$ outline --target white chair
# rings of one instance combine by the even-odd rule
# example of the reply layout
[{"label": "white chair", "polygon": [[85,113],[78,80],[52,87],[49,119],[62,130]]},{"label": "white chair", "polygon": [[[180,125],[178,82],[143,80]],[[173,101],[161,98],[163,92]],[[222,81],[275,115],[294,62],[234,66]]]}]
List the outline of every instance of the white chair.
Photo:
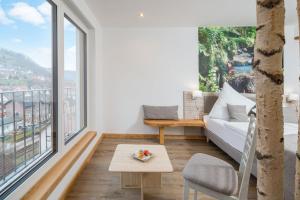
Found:
[{"label": "white chair", "polygon": [[256,120],[253,114],[250,117],[250,121],[246,140],[245,145],[240,164],[239,171],[237,171],[228,163],[220,159],[204,154],[195,154],[188,162],[183,171],[184,183],[184,189],[183,200],[189,200],[189,192],[190,188],[194,190],[194,200],[196,200],[198,191],[204,193],[217,199],[226,200],[247,200],[250,175],[254,158],[256,145]]}]

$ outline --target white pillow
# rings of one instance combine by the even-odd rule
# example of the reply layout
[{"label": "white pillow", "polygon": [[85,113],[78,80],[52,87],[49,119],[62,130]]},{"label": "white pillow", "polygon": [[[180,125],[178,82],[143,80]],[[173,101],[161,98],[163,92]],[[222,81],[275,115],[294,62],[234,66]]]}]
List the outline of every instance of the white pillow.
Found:
[{"label": "white pillow", "polygon": [[218,99],[214,105],[209,115],[210,118],[214,118],[218,119],[229,120],[230,118],[227,107],[227,104],[236,105],[245,105],[247,113],[252,109],[255,104],[256,103],[247,98],[242,95],[232,88],[229,84],[225,82],[222,90],[220,94]]}]

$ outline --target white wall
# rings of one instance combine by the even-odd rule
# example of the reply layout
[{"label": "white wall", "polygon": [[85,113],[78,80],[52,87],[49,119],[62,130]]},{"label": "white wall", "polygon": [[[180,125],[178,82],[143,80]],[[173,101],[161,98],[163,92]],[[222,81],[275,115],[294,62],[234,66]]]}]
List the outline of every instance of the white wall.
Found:
[{"label": "white wall", "polygon": [[[182,92],[185,90],[192,90],[197,88],[198,82],[198,75],[197,28],[103,28],[104,82],[104,123],[106,132],[121,133],[153,133],[158,131],[148,127],[143,124],[142,104],[155,105],[179,105],[179,114],[182,118]],[[176,129],[174,130],[182,132],[183,129]]]},{"label": "white wall", "polygon": [[[198,82],[198,75],[197,28],[104,28],[103,32],[104,78],[104,126],[106,132],[117,133],[154,133],[158,130],[147,127],[143,123],[142,104],[157,105],[179,105],[180,118],[182,115],[182,92],[185,90],[192,90],[197,88]],[[284,55],[285,93],[298,92],[299,60],[299,47],[298,43],[294,38],[297,34],[297,27],[293,25],[289,25],[285,27],[286,33],[286,42]],[[169,131],[173,133],[182,133],[183,129],[176,128]]]},{"label": "white wall", "polygon": [[298,86],[300,69],[299,56],[299,41],[294,39],[294,37],[298,35],[298,26],[296,25],[289,25],[285,27],[285,33],[286,43],[284,49],[284,74],[285,80],[284,86],[285,94],[294,93],[298,93],[299,89],[299,84]]}]

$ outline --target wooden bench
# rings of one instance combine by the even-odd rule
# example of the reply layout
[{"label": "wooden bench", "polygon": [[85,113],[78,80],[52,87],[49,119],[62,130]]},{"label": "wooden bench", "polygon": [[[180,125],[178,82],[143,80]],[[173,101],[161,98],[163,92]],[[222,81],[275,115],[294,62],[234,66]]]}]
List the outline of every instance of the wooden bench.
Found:
[{"label": "wooden bench", "polygon": [[179,120],[144,120],[144,124],[154,127],[158,127],[159,129],[159,136],[160,144],[164,144],[164,128],[167,127],[204,127],[205,125],[203,121],[204,120],[186,120],[183,119]]}]

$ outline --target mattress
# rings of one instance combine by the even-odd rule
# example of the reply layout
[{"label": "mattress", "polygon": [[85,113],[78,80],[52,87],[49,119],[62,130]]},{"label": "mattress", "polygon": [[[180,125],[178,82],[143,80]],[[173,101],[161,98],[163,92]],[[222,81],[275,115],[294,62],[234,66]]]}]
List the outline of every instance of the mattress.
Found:
[{"label": "mattress", "polygon": [[[219,137],[229,144],[238,151],[243,152],[247,132],[248,128],[248,122],[230,122],[225,120],[217,119],[212,119],[208,115],[204,116],[204,121],[208,130],[212,132]],[[284,126],[284,135],[290,135],[297,134],[298,130],[298,125],[293,123],[285,123]]]}]

